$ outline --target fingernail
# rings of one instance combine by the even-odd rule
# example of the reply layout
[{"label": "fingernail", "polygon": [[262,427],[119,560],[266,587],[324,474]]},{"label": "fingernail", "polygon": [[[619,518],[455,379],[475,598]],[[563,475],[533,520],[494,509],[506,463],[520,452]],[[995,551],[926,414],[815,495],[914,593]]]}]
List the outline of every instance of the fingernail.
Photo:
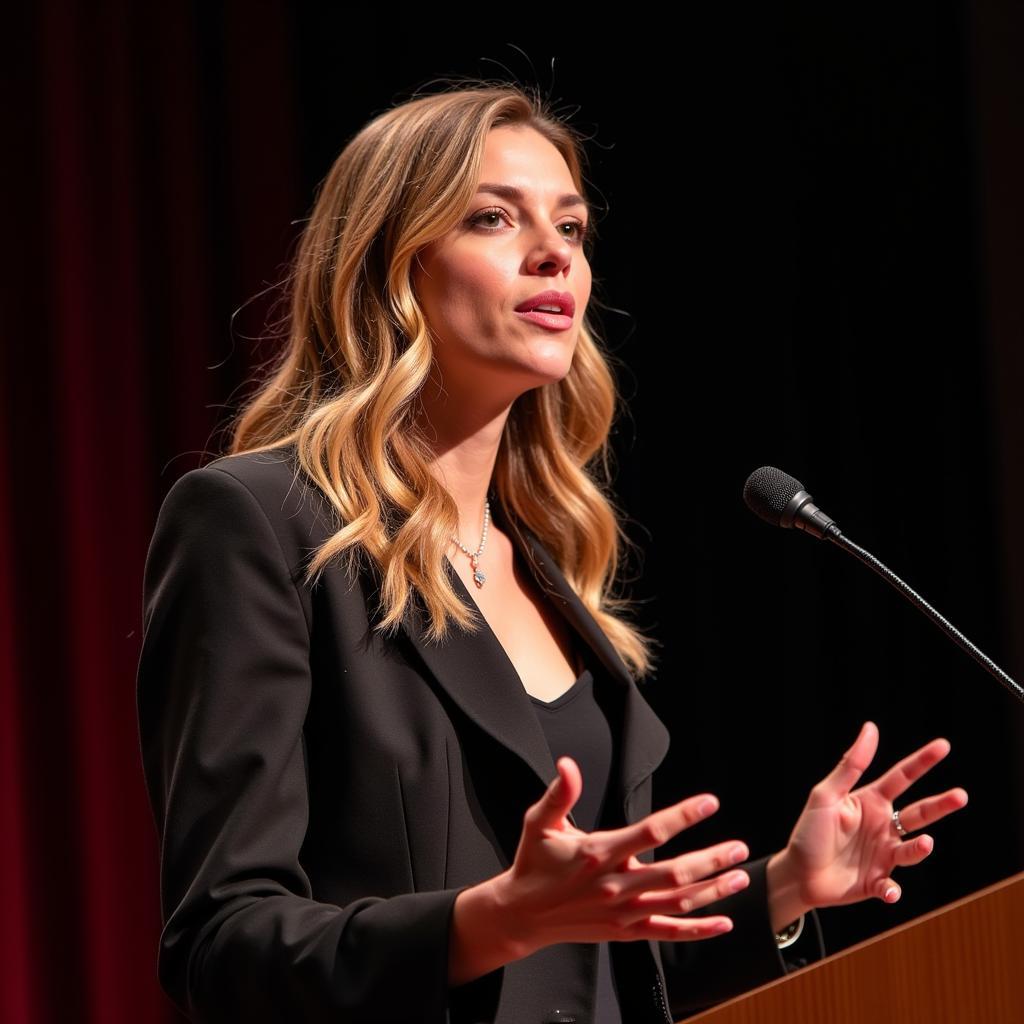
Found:
[{"label": "fingernail", "polygon": [[749,876],[745,873],[740,873],[729,880],[728,887],[729,891],[733,892],[737,892],[747,887],[749,883]]},{"label": "fingernail", "polygon": [[730,863],[738,863],[746,858],[746,850],[742,847],[734,847],[730,854]]},{"label": "fingernail", "polygon": [[894,887],[889,887],[885,893],[885,902],[895,902],[898,897],[898,890]]},{"label": "fingernail", "polygon": [[713,933],[723,933],[732,930],[732,924],[730,920],[725,920],[716,924],[713,929]]},{"label": "fingernail", "polygon": [[698,812],[702,817],[713,813],[717,808],[717,803],[714,799],[708,798],[701,802],[698,808]]}]

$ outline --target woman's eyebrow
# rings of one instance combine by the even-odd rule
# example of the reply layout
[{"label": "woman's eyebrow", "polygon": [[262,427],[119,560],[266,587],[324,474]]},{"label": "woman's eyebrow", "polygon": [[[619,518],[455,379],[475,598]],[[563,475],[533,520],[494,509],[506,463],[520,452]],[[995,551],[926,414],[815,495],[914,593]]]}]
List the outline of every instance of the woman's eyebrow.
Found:
[{"label": "woman's eyebrow", "polygon": [[[525,196],[524,192],[519,187],[498,183],[482,183],[478,186],[477,193],[488,192],[521,203]],[[583,197],[575,193],[567,193],[557,198],[555,202],[555,208],[558,209],[569,206],[581,205],[590,213],[590,206]]]}]

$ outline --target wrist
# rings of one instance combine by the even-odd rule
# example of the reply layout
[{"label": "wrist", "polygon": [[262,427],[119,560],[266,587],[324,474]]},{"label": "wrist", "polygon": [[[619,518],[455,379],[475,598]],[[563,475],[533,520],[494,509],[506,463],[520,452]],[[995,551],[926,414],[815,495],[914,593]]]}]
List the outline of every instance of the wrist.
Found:
[{"label": "wrist", "polygon": [[508,955],[508,961],[524,957],[536,951],[539,946],[535,939],[532,915],[523,910],[522,901],[516,896],[511,867],[487,881],[490,915],[486,926],[500,933],[498,940]]},{"label": "wrist", "polygon": [[517,913],[509,891],[508,871],[461,891],[454,901],[449,944],[449,985],[458,986],[532,953],[525,924]]},{"label": "wrist", "polygon": [[801,879],[787,848],[771,856],[766,865],[766,876],[771,926],[774,932],[780,933],[789,925],[813,908],[801,898]]}]

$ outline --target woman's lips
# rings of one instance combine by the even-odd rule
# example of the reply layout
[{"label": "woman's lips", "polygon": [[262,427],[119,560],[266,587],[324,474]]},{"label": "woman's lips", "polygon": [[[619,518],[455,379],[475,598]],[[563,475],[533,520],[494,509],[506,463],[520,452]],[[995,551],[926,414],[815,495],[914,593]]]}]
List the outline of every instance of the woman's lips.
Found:
[{"label": "woman's lips", "polygon": [[571,327],[573,323],[573,317],[555,313],[536,310],[532,310],[524,312],[516,312],[516,315],[551,330],[565,330]]}]

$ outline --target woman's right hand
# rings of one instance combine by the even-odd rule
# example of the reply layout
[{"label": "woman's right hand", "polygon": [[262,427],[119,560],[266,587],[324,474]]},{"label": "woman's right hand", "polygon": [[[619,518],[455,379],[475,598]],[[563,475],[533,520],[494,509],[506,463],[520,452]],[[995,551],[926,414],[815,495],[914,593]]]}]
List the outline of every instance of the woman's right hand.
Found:
[{"label": "woman's right hand", "polygon": [[456,986],[554,943],[651,940],[688,941],[710,938],[732,930],[732,919],[722,915],[680,917],[749,886],[749,875],[743,870],[730,871],[713,878],[706,877],[748,859],[749,849],[740,841],[730,841],[647,865],[635,855],[663,844],[684,829],[712,815],[720,805],[710,793],[688,798],[622,828],[588,833],[573,826],[566,817],[582,793],[582,773],[574,760],[565,755],[557,760],[558,775],[543,796],[525,812],[523,830],[511,868],[459,893],[454,904],[449,953],[449,983]]}]

